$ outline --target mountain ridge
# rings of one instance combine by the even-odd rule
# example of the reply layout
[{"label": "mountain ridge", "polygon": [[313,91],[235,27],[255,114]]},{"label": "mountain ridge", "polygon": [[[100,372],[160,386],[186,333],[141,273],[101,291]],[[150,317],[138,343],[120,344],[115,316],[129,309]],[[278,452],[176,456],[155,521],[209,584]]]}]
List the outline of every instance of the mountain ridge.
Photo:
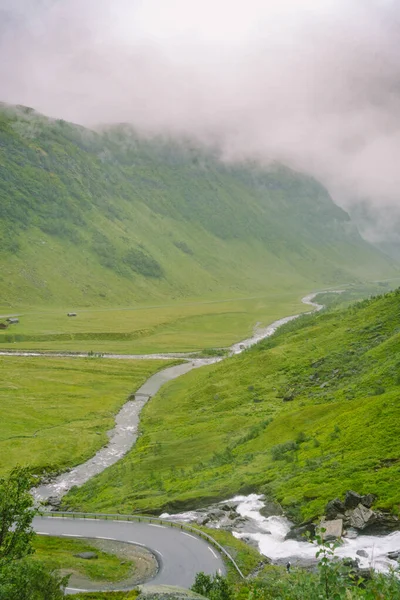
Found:
[{"label": "mountain ridge", "polygon": [[215,151],[204,149],[187,140],[176,141],[160,137],[151,139],[141,138],[130,126],[120,125],[94,131],[39,115],[29,108],[0,106],[0,212],[2,305],[64,305],[72,302],[76,305],[117,305],[167,298],[173,300],[191,297],[209,297],[228,292],[232,295],[258,292],[268,289],[287,289],[390,276],[396,273],[396,264],[362,239],[346,212],[334,204],[327,191],[313,179],[280,166],[266,170],[254,164],[230,164],[222,162]]}]

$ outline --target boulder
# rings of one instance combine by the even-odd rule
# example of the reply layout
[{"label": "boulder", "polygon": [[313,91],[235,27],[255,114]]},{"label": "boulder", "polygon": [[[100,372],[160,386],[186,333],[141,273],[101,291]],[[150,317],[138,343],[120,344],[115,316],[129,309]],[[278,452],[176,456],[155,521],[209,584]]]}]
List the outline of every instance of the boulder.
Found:
[{"label": "boulder", "polygon": [[370,508],[376,499],[376,496],[373,494],[365,494],[367,495],[363,495],[361,499],[361,502],[365,507]]},{"label": "boulder", "polygon": [[365,550],[361,549],[360,549],[356,551],[356,554],[361,557],[366,558],[368,558],[368,554]]},{"label": "boulder", "polygon": [[343,519],[336,519],[334,520],[322,521],[319,529],[323,529],[325,530],[322,534],[324,541],[330,541],[335,540],[341,537],[343,532]]},{"label": "boulder", "polygon": [[355,539],[358,537],[358,533],[357,530],[351,527],[349,528],[348,528],[345,534],[345,538],[346,537],[349,539]]},{"label": "boulder", "polygon": [[290,530],[285,536],[285,540],[292,539],[297,540],[304,541],[304,538],[308,535],[314,537],[316,533],[316,526],[312,519],[297,526],[293,526]]},{"label": "boulder", "polygon": [[97,559],[98,557],[98,556],[95,552],[91,552],[89,551],[87,552],[83,552],[75,554],[74,557],[90,560],[91,559]]},{"label": "boulder", "polygon": [[378,536],[390,534],[392,532],[400,529],[400,521],[398,517],[389,513],[376,512],[374,521],[369,523],[366,527],[364,533],[368,533],[368,535],[378,535]]},{"label": "boulder", "polygon": [[353,491],[350,490],[346,492],[344,504],[346,509],[353,509],[357,507],[361,502],[362,504],[362,496],[359,494]]},{"label": "boulder", "polygon": [[325,512],[326,518],[327,520],[331,520],[336,519],[338,515],[343,515],[345,511],[345,506],[343,502],[339,499],[337,497],[336,499],[329,501],[327,505],[326,504]]},{"label": "boulder", "polygon": [[390,560],[396,560],[400,559],[400,550],[396,551],[392,551],[390,553],[389,551],[387,555]]},{"label": "boulder", "polygon": [[56,496],[51,496],[47,498],[46,504],[55,507],[59,507],[61,504],[61,499]]},{"label": "boulder", "polygon": [[376,515],[371,509],[367,508],[360,503],[351,513],[349,517],[349,522],[350,526],[356,529],[360,530],[364,530],[367,526],[372,524],[376,519]]},{"label": "boulder", "polygon": [[261,515],[267,518],[271,516],[281,516],[284,514],[282,509],[280,505],[275,503],[275,502],[269,500],[265,500],[264,503],[264,507],[262,507],[259,511]]}]

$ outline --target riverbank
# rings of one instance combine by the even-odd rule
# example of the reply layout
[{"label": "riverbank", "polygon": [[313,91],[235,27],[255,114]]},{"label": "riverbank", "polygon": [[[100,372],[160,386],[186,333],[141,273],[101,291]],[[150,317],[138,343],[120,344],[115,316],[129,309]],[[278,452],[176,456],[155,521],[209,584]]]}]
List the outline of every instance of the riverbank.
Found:
[{"label": "riverbank", "polygon": [[[318,549],[315,543],[297,539],[287,539],[293,523],[285,516],[276,504],[266,500],[265,496],[257,494],[246,496],[236,496],[207,508],[175,514],[165,513],[161,515],[163,519],[206,526],[213,529],[229,531],[237,538],[256,548],[275,565],[284,565],[289,561],[294,566],[309,568],[317,565],[316,553]],[[381,536],[356,534],[353,538],[343,537],[342,542],[335,550],[335,556],[342,558],[350,558],[358,563],[361,569],[372,569],[383,572],[400,567],[397,559],[392,558],[398,551],[400,556],[400,530],[387,535]]]},{"label": "riverbank", "polygon": [[[138,436],[139,416],[143,408],[150,398],[158,392],[163,385],[172,380],[195,369],[214,364],[221,361],[223,357],[217,357],[206,359],[190,358],[186,356],[186,362],[181,365],[165,369],[151,376],[141,388],[137,390],[133,399],[126,402],[116,417],[114,429],[109,434],[109,441],[107,445],[99,450],[92,458],[55,478],[37,487],[34,491],[34,496],[38,502],[45,502],[56,507],[60,505],[61,498],[72,488],[79,487],[117,462],[130,450],[135,443]],[[238,344],[234,344],[229,350],[229,355],[237,355],[263,339],[272,335],[277,328],[297,318],[300,315],[293,315],[280,319],[263,330],[257,329],[252,337]],[[313,302],[316,293],[307,296],[302,299],[303,303],[312,306],[316,311],[320,310],[324,307]],[[135,356],[136,359],[160,359],[160,355],[150,355],[148,356]],[[105,355],[103,358],[126,359],[126,355]],[[29,352],[15,352],[14,356],[31,356]],[[76,355],[58,354],[58,357],[76,358]],[[177,357],[177,355],[161,355],[163,359]],[[38,356],[35,352],[33,356]],[[47,356],[44,352],[43,356]]]}]

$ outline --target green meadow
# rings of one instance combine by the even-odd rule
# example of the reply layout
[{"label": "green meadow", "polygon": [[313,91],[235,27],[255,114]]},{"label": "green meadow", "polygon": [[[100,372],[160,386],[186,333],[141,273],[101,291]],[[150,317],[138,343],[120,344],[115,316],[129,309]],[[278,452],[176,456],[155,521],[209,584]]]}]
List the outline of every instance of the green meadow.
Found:
[{"label": "green meadow", "polygon": [[[135,568],[134,562],[125,558],[122,560],[118,555],[100,550],[97,544],[90,540],[85,540],[71,539],[36,535],[34,539],[33,545],[35,553],[33,558],[43,563],[47,566],[49,570],[62,570],[64,575],[71,574],[78,575],[99,582],[119,582],[133,575]],[[74,556],[75,555],[83,552],[93,552],[97,555],[97,559],[93,560],[89,560]]]},{"label": "green meadow", "polygon": [[59,472],[80,463],[89,458],[108,441],[107,432],[114,426],[114,416],[132,393],[140,387],[151,374],[170,365],[170,361],[122,361],[98,359],[23,357],[0,357],[1,380],[0,395],[2,422],[0,430],[0,473],[4,474],[17,465],[29,466],[34,472]]},{"label": "green meadow", "polygon": [[308,289],[298,291],[273,293],[260,296],[240,299],[189,302],[160,306],[114,309],[78,309],[76,317],[67,317],[68,309],[35,310],[21,314],[19,324],[11,325],[5,330],[0,330],[0,348],[6,350],[26,350],[135,353],[180,352],[201,350],[205,348],[224,347],[252,335],[256,325],[266,325],[283,316],[299,313],[310,309],[300,301]]},{"label": "green meadow", "polygon": [[399,504],[400,470],[400,405],[398,401],[400,389],[400,333],[399,329],[400,291],[316,315],[306,315],[280,329],[274,336],[240,355],[212,366],[196,370],[166,385],[144,408],[141,419],[141,436],[132,451],[123,460],[65,496],[65,505],[75,509],[105,512],[162,511],[204,505],[212,500],[225,498],[237,492],[262,491],[276,499],[293,517],[306,518],[320,513],[328,500],[342,496],[347,489],[376,494],[380,508],[397,510]]}]

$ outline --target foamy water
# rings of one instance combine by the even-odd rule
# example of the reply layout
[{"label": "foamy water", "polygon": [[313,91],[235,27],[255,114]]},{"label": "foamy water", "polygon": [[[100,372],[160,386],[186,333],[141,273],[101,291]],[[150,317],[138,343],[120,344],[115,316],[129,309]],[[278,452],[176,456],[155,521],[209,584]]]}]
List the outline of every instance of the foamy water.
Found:
[{"label": "foamy water", "polygon": [[[249,518],[256,522],[259,528],[259,533],[234,533],[234,537],[241,538],[246,537],[256,540],[261,553],[273,560],[294,558],[312,560],[316,553],[316,545],[306,541],[286,540],[284,539],[292,524],[287,518],[278,516],[264,517],[259,512],[264,505],[263,496],[252,494],[248,496],[236,496],[231,500],[239,503],[236,510],[241,516]],[[348,557],[358,559],[361,567],[371,567],[379,571],[387,571],[392,567],[398,567],[398,562],[390,560],[387,556],[388,552],[400,550],[400,531],[384,536],[376,536],[360,535],[355,539],[343,538],[343,544],[335,550],[335,555],[342,558]],[[368,553],[368,558],[357,556],[357,550],[363,550]]]}]

